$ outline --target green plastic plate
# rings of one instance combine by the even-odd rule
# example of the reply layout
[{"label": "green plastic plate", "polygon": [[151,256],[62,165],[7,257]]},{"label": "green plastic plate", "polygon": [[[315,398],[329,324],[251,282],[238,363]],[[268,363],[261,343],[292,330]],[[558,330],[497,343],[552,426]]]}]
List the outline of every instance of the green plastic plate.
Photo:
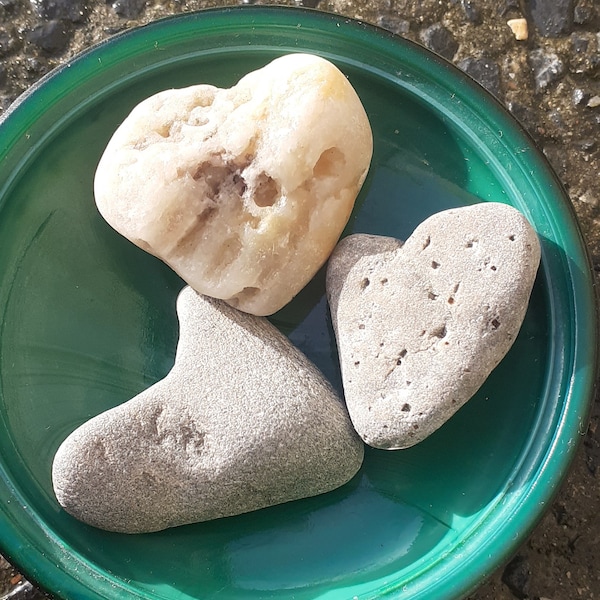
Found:
[{"label": "green plastic plate", "polygon": [[[589,265],[575,218],[557,180],[523,131],[495,100],[451,65],[421,48],[368,25],[324,13],[284,8],[240,7],[177,16],[119,35],[86,52],[45,78],[14,105],[0,125],[0,549],[34,580],[60,598],[77,599],[250,599],[457,598],[473,589],[517,548],[542,514],[565,473],[586,426],[596,369],[596,316]],[[165,375],[172,365],[178,332],[173,302],[184,283],[160,262],[125,241],[104,222],[95,209],[91,184],[97,162],[111,134],[135,104],[160,89],[204,83],[230,87],[244,74],[287,52],[314,51],[338,64],[358,91],[372,123],[375,145],[372,168],[347,229],[406,238],[418,223],[439,210],[481,201],[503,201],[521,210],[536,228],[543,245],[542,263],[523,328],[512,350],[473,399],[439,431],[413,449],[392,452],[368,450],[363,468],[351,482],[332,493],[240,516],[141,536],[102,532],[78,522],[59,508],[51,488],[51,465],[56,448],[68,434],[88,418],[125,401]],[[321,272],[306,289],[273,319],[340,389],[340,378]]]}]

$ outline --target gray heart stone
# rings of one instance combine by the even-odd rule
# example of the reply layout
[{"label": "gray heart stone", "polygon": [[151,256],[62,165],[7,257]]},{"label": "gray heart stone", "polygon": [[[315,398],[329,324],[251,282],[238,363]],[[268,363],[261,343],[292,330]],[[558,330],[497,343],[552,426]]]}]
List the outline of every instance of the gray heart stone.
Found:
[{"label": "gray heart stone", "polygon": [[199,295],[186,287],[178,298],[177,309],[180,322],[180,336],[173,370],[162,380],[129,401],[93,418],[74,431],[57,450],[53,465],[53,481],[56,497],[64,509],[79,519],[102,529],[131,533],[155,531],[174,526],[228,516],[330,491],[351,479],[361,466],[364,448],[349,419],[345,406],[317,368],[265,319],[242,313],[222,302]]},{"label": "gray heart stone", "polygon": [[421,224],[404,244],[393,238],[356,234],[341,240],[330,259],[327,272],[327,291],[338,347],[346,402],[354,426],[364,441],[371,446],[387,449],[407,448],[424,439],[444,423],[471,398],[512,346],[525,315],[540,259],[540,245],[536,233],[522,214],[512,207],[498,203],[482,203],[437,213]]}]

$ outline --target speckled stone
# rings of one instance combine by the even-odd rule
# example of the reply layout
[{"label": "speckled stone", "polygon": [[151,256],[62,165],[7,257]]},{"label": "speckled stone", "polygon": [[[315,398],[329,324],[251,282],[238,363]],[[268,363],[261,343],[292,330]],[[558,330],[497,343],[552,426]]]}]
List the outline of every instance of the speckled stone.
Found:
[{"label": "speckled stone", "polygon": [[58,502],[76,518],[103,529],[131,533],[155,531],[174,526],[234,515],[332,490],[350,480],[362,465],[363,445],[353,429],[344,404],[314,365],[265,319],[242,313],[221,302],[200,296],[190,288],[183,289],[177,305],[181,329],[175,364],[167,377],[124,404],[95,417],[73,432],[59,448],[53,463],[53,483]]},{"label": "speckled stone", "polygon": [[327,290],[338,347],[346,402],[355,428],[367,444],[384,449],[406,448],[420,442],[436,430],[472,397],[511,347],[522,324],[540,259],[540,248],[537,236],[525,218],[514,208],[500,203],[483,203],[437,213],[422,223],[404,245],[393,238],[356,234],[342,240],[331,257],[327,272]]}]

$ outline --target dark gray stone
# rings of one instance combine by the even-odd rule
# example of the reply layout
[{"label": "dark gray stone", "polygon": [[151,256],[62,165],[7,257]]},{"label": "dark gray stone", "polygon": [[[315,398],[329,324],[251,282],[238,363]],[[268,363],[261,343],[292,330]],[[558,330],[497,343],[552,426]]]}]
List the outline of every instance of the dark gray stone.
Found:
[{"label": "dark gray stone", "polygon": [[449,30],[444,27],[441,23],[436,23],[425,29],[420,34],[420,38],[422,42],[427,48],[449,60],[452,60],[458,49],[458,44]]},{"label": "dark gray stone", "polygon": [[572,31],[574,18],[574,0],[526,0],[532,20],[536,28],[542,36],[549,37],[555,37],[563,34],[567,34]]},{"label": "dark gray stone", "polygon": [[554,53],[541,48],[537,48],[529,53],[529,60],[533,73],[535,81],[535,87],[538,92],[545,90],[548,86],[556,82],[561,79],[565,71],[565,66],[562,60]]},{"label": "dark gray stone", "polygon": [[15,40],[13,36],[9,34],[6,30],[0,30],[0,57],[6,55],[13,49]]},{"label": "dark gray stone", "polygon": [[481,24],[482,22],[481,12],[480,11],[472,0],[461,0],[461,6],[467,21],[473,24]]},{"label": "dark gray stone", "polygon": [[501,0],[498,5],[497,11],[500,16],[505,17],[511,13],[520,13],[520,6],[518,0]]},{"label": "dark gray stone", "polygon": [[47,20],[62,19],[68,20],[72,22],[80,22],[84,20],[87,14],[87,8],[83,0],[30,0],[30,3],[40,17]]},{"label": "dark gray stone", "polygon": [[64,22],[57,20],[52,20],[36,27],[31,31],[27,37],[30,42],[48,53],[56,53],[65,49],[69,43],[70,37],[70,33],[67,29]]},{"label": "dark gray stone", "polygon": [[134,18],[140,15],[146,4],[146,0],[116,0],[112,5],[113,10],[120,16],[126,18]]},{"label": "dark gray stone", "polygon": [[507,107],[511,113],[519,122],[524,129],[533,137],[538,141],[540,140],[540,136],[537,127],[538,124],[536,114],[534,110],[517,102],[512,101],[507,104]]},{"label": "dark gray stone", "polygon": [[481,58],[467,57],[458,63],[458,67],[472,77],[496,97],[500,97],[501,93],[500,68],[498,64],[490,58],[482,57]]},{"label": "dark gray stone", "polygon": [[593,20],[594,16],[594,8],[593,4],[584,1],[577,4],[574,9],[574,23],[578,25],[585,25],[589,23]]},{"label": "dark gray stone", "polygon": [[525,600],[529,594],[530,579],[531,573],[529,563],[526,557],[518,554],[506,567],[502,575],[502,580],[515,596],[521,600]]},{"label": "dark gray stone", "polygon": [[402,19],[394,15],[386,15],[378,18],[377,24],[381,27],[398,35],[406,35],[410,30],[410,22],[404,19]]},{"label": "dark gray stone", "polygon": [[588,50],[590,40],[584,36],[580,35],[581,34],[573,33],[570,38],[572,50],[577,54],[584,53]]}]

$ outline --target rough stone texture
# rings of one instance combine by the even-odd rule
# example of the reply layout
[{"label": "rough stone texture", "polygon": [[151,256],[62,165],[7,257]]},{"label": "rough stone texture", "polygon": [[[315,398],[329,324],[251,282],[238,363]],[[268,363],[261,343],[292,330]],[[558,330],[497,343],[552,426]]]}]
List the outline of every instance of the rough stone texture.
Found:
[{"label": "rough stone texture", "polygon": [[137,105],[111,138],[97,168],[94,189],[98,209],[111,226],[134,243],[165,261],[197,292],[222,299],[239,309],[257,315],[270,315],[284,306],[307,284],[329,256],[347,222],[370,165],[373,146],[370,124],[360,100],[345,76],[331,62],[313,55],[290,53],[243,77],[232,89],[222,90],[208,84],[161,92]]},{"label": "rough stone texture", "polygon": [[542,49],[536,49],[530,52],[529,57],[535,81],[536,91],[542,91],[547,87],[561,78],[565,70],[564,62],[554,53],[550,52],[546,52]]},{"label": "rough stone texture", "polygon": [[458,66],[477,81],[491,93],[497,97],[501,97],[500,74],[500,70],[499,66],[495,61],[484,56],[479,58],[472,57],[468,57],[457,63]]},{"label": "rough stone texture", "polygon": [[180,322],[180,335],[174,367],[167,377],[126,403],[95,417],[73,432],[60,447],[53,463],[53,483],[58,500],[69,513],[90,524],[108,530],[132,533],[154,531],[178,525],[229,516],[329,491],[349,481],[362,465],[363,446],[353,430],[344,405],[318,370],[267,320],[242,313],[221,302],[203,297],[187,286],[178,297],[177,309]]},{"label": "rough stone texture", "polygon": [[527,309],[540,258],[540,245],[536,234],[524,217],[514,208],[499,203],[483,203],[437,213],[419,225],[404,245],[392,238],[359,234],[347,237],[339,243],[330,260],[327,271],[327,293],[337,340],[346,402],[354,426],[366,443],[377,448],[392,449],[407,448],[423,440],[437,429],[471,398],[514,343]]},{"label": "rough stone texture", "polygon": [[427,48],[449,60],[453,59],[458,49],[458,44],[448,29],[441,24],[437,23],[421,31],[420,39]]},{"label": "rough stone texture", "polygon": [[565,33],[569,33],[573,25],[574,11],[574,0],[526,0],[526,4],[528,8],[533,21],[540,34],[544,36],[557,36]]},{"label": "rough stone texture", "polygon": [[[538,144],[559,143],[567,168],[561,179],[579,219],[599,278],[600,270],[600,146],[588,151],[579,141],[600,139],[600,107],[587,107],[587,101],[600,94],[596,45],[591,44],[586,53],[586,70],[570,70],[575,57],[567,34],[542,38],[519,0],[473,0],[480,12],[482,23],[477,25],[469,23],[459,0],[320,0],[318,8],[375,23],[400,23],[397,32],[418,43],[420,31],[442,21],[459,45],[454,61],[485,54],[500,64],[503,101],[522,122]],[[531,571],[529,594],[531,599],[570,600],[576,599],[597,600],[600,596],[600,452],[600,401],[593,403],[590,427],[581,436],[582,443],[563,486],[557,490],[557,497],[528,540],[519,548],[519,554],[527,557]],[[118,15],[106,0],[86,0],[87,16],[77,25],[66,49],[50,54],[23,39],[23,34],[43,22],[28,0],[0,0],[0,56],[6,79],[0,86],[0,116],[16,97],[51,69],[68,61],[78,52],[118,31],[172,14],[225,4],[225,0],[155,0],[147,4],[136,19],[128,20]],[[540,47],[561,56],[568,66],[559,82],[538,92],[527,59],[528,51]],[[595,40],[600,27],[600,7],[597,0],[577,0],[574,12],[574,32],[590,34]],[[502,581],[502,567],[469,596],[469,600],[514,600],[515,596]],[[24,591],[18,573],[13,568],[0,570],[0,594],[11,594],[10,600],[29,600],[32,596]],[[506,23],[508,19],[522,17],[530,19],[528,42],[517,41]],[[559,126],[548,117],[553,110],[561,111],[563,125]],[[572,99],[574,90],[582,90],[585,101],[575,104]],[[38,600],[45,597],[39,590],[34,597]],[[281,0],[280,3],[299,4],[293,0]]]}]

